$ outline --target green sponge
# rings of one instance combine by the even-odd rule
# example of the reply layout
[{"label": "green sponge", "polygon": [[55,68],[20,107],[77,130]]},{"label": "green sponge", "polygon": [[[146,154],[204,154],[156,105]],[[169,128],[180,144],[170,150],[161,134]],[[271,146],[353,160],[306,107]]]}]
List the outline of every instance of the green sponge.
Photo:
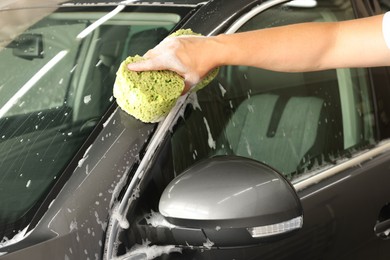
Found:
[{"label": "green sponge", "polygon": [[[164,118],[172,108],[181,94],[185,86],[183,78],[176,73],[168,70],[135,72],[127,69],[127,64],[140,61],[145,59],[137,55],[126,58],[121,64],[117,72],[117,75],[113,90],[113,94],[119,106],[127,113],[144,122],[157,122]],[[196,91],[206,86],[215,78],[218,73],[218,68],[211,72],[199,83],[193,87],[191,91]],[[181,29],[167,37],[173,37],[183,35],[200,35],[193,32],[189,29]]]}]

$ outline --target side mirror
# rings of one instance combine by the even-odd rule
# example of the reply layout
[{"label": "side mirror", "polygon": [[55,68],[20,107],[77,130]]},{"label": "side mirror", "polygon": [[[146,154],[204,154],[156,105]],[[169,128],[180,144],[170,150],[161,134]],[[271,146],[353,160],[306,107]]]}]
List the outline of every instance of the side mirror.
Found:
[{"label": "side mirror", "polygon": [[8,47],[13,49],[13,55],[24,59],[31,60],[38,58],[42,59],[43,57],[43,36],[40,34],[23,34],[19,36],[13,41],[13,42],[8,45]]},{"label": "side mirror", "polygon": [[264,242],[268,240],[280,239],[301,228],[303,224],[303,211],[298,197],[294,189],[283,176],[273,169],[257,161],[237,156],[218,156],[199,162],[172,181],[165,189],[160,199],[159,210],[161,214],[168,222],[174,226],[171,230],[176,243],[181,245],[202,246],[205,241],[210,241],[212,245],[220,248],[227,247],[247,246]]}]

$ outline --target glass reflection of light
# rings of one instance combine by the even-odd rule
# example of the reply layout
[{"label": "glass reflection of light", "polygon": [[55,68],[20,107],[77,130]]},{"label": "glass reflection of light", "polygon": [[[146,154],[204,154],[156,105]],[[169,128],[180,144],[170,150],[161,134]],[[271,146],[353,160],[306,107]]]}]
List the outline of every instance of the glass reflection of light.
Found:
[{"label": "glass reflection of light", "polygon": [[49,71],[68,54],[68,50],[65,50],[61,51],[55,56],[47,63],[32,77],[16,92],[0,110],[0,118],[1,118],[13,107],[15,103],[31,89],[45,74]]},{"label": "glass reflection of light", "polygon": [[135,0],[126,0],[128,1],[123,1],[119,3],[117,7],[113,10],[100,18],[94,22],[78,34],[76,38],[80,40],[84,38],[101,25],[105,22],[107,21],[123,10],[126,6],[126,4],[128,4],[137,1]]}]

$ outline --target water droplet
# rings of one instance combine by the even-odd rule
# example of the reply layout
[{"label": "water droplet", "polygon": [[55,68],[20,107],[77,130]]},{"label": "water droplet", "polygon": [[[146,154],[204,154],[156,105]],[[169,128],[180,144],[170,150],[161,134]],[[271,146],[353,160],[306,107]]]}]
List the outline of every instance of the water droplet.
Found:
[{"label": "water droplet", "polygon": [[91,101],[91,95],[88,95],[84,97],[84,103],[87,104]]}]

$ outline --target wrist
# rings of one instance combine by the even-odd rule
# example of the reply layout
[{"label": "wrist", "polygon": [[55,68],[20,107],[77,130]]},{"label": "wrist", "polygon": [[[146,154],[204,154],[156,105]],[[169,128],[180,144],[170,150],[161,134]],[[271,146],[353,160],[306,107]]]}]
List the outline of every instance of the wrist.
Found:
[{"label": "wrist", "polygon": [[194,68],[200,76],[201,78],[207,75],[211,71],[216,68],[223,65],[223,59],[225,59],[224,55],[221,52],[222,44],[218,38],[220,36],[204,36],[198,39],[200,40],[195,42],[198,43],[191,48],[196,52],[194,57],[196,61],[194,64],[197,66]]},{"label": "wrist", "polygon": [[213,37],[214,43],[213,53],[212,54],[214,61],[216,67],[227,65],[237,65],[241,63],[240,57],[239,48],[236,47],[240,45],[238,45],[234,36],[232,35],[225,34],[221,34]]},{"label": "wrist", "polygon": [[213,67],[217,67],[222,66],[230,64],[229,63],[227,59],[232,54],[226,49],[228,49],[227,40],[227,38],[225,34],[221,34],[216,36],[211,37],[212,41],[212,46],[210,55],[212,58],[213,63]]}]

